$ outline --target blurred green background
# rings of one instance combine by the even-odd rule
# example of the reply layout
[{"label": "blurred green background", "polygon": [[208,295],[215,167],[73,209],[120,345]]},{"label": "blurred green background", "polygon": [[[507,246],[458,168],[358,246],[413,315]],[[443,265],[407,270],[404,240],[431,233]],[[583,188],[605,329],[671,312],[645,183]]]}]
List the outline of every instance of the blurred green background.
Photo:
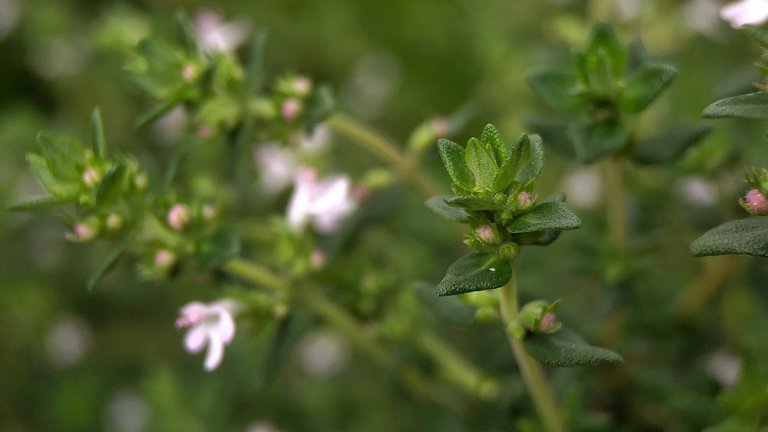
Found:
[{"label": "blurred green background", "polygon": [[[645,132],[674,121],[696,120],[704,107],[718,98],[747,91],[761,77],[752,63],[760,54],[754,43],[718,18],[718,1],[499,1],[438,0],[371,2],[347,0],[259,2],[0,0],[0,197],[4,201],[41,192],[24,159],[41,128],[86,138],[91,108],[101,107],[110,144],[149,159],[165,152],[156,128],[134,129],[134,120],[150,105],[122,69],[126,55],[137,41],[151,34],[172,35],[174,14],[181,8],[193,16],[205,7],[249,23],[252,31],[267,31],[267,70],[273,77],[287,71],[305,74],[333,87],[341,111],[354,115],[402,143],[421,121],[472,103],[477,115],[455,139],[462,142],[491,121],[510,139],[523,131],[525,119],[544,108],[524,83],[525,74],[533,67],[567,61],[570,45],[583,45],[595,16],[611,21],[626,41],[641,36],[650,55],[675,65],[680,73],[669,91],[639,123]],[[96,291],[85,290],[86,279],[108,247],[68,243],[55,213],[3,213],[0,226],[0,431],[466,431],[537,430],[532,411],[499,326],[443,320],[438,300],[428,299],[413,312],[438,317],[426,321],[482,368],[501,379],[502,390],[496,402],[481,402],[465,396],[458,411],[435,406],[401,389],[390,371],[382,371],[310,315],[297,311],[289,326],[264,329],[241,328],[220,369],[210,375],[202,370],[200,357],[184,352],[181,333],[172,326],[179,306],[195,298],[209,298],[212,282],[197,274],[160,284],[140,281],[129,264],[119,266]],[[695,259],[686,253],[690,242],[708,228],[741,214],[737,204],[744,169],[766,163],[765,128],[760,122],[720,121],[711,136],[676,166],[628,171],[634,249],[630,277],[617,281],[611,260],[606,256],[598,167],[584,168],[549,151],[540,193],[566,190],[585,225],[581,231],[564,234],[550,249],[526,251],[519,268],[524,295],[564,299],[562,320],[587,335],[588,339],[623,353],[627,363],[617,368],[555,370],[553,383],[572,416],[575,430],[631,430],[692,431],[719,424],[719,430],[747,431],[765,419],[768,342],[766,266],[758,259],[737,259],[726,265],[739,267],[705,297],[692,317],[674,314],[675,299],[719,258]],[[380,252],[377,278],[410,287],[416,280],[436,284],[447,265],[461,253],[459,238],[447,223],[433,223],[417,195],[400,189],[385,222],[366,241]],[[399,358],[431,372],[429,363],[405,344],[397,348]],[[424,160],[431,177],[448,187],[435,150]],[[341,145],[336,149],[341,166],[360,160],[360,149]],[[718,373],[735,369],[748,378],[725,384]],[[275,353],[271,340],[278,331],[287,334],[281,352]]]}]

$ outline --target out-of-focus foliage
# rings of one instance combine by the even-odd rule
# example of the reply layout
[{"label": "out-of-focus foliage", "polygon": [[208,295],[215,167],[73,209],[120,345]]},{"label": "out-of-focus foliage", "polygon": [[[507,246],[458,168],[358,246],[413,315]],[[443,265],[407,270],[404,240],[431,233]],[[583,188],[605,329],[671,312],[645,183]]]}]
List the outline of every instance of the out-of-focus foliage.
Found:
[{"label": "out-of-focus foliage", "polygon": [[[303,310],[289,311],[281,321],[248,316],[216,373],[203,372],[200,359],[184,352],[181,333],[172,326],[179,307],[191,300],[216,298],[236,289],[212,274],[183,270],[168,282],[146,282],[133,272],[135,262],[122,262],[91,292],[85,289],[89,277],[112,250],[107,243],[81,245],[64,240],[68,224],[54,213],[3,213],[0,226],[0,429],[12,431],[191,431],[248,430],[252,431],[541,430],[498,324],[492,299],[480,295],[460,300],[434,297],[434,288],[450,263],[465,253],[450,222],[437,221],[414,190],[402,182],[373,194],[348,234],[322,245],[334,259],[318,277],[318,285],[393,348],[397,366],[407,365],[440,382],[451,409],[409,392],[397,378],[397,368],[381,368],[321,320]],[[462,142],[490,121],[506,136],[519,136],[527,119],[544,108],[523,79],[532,68],[568,63],[570,46],[583,47],[596,18],[612,23],[624,41],[641,36],[648,52],[678,69],[676,81],[632,125],[639,136],[653,136],[670,119],[693,122],[711,101],[750,92],[762,76],[752,65],[760,50],[751,40],[719,20],[715,1],[483,1],[354,2],[341,0],[265,2],[113,2],[0,0],[0,197],[4,203],[44,193],[25,161],[41,128],[86,140],[90,135],[91,108],[100,106],[108,141],[117,154],[132,153],[152,177],[159,180],[183,141],[190,150],[176,177],[194,196],[210,196],[251,217],[235,228],[244,236],[275,236],[287,229],[267,216],[284,213],[287,195],[257,200],[257,175],[245,176],[245,191],[217,190],[207,168],[230,175],[223,142],[212,142],[174,126],[173,115],[142,129],[135,122],[154,102],[132,79],[125,60],[135,55],[139,41],[153,34],[173,40],[175,14],[181,7],[192,17],[207,6],[247,23],[252,35],[265,32],[265,82],[276,82],[287,73],[307,75],[333,90],[340,110],[369,122],[397,142],[418,141],[414,130],[434,116],[470,106],[474,114],[455,139]],[[757,431],[768,422],[766,398],[768,345],[768,296],[764,261],[749,257],[692,258],[687,246],[709,228],[744,215],[736,200],[743,194],[743,170],[768,164],[764,122],[732,120],[713,123],[714,131],[698,146],[687,150],[680,161],[666,167],[625,166],[629,236],[626,256],[618,259],[607,243],[601,164],[586,168],[547,149],[547,168],[536,184],[542,196],[564,189],[583,226],[544,249],[527,248],[517,261],[522,300],[563,297],[557,318],[598,345],[620,352],[626,362],[618,366],[547,370],[573,430]],[[432,329],[500,384],[494,397],[481,399],[439,381],[445,372],[410,342],[421,327]],[[376,184],[391,184],[377,159],[341,138],[334,139],[333,167]],[[306,273],[306,244],[282,242],[277,249],[246,249],[250,256],[283,262],[293,275]],[[436,184],[448,184],[433,138],[416,145],[425,171]],[[210,108],[222,114],[213,126],[227,128],[227,109]]]}]

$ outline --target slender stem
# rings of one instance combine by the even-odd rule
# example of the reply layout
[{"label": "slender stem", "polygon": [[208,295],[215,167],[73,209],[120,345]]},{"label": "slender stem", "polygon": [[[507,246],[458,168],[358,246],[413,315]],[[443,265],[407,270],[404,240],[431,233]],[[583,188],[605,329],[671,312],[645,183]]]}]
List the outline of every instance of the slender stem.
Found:
[{"label": "slender stem", "polygon": [[[346,311],[319,293],[311,290],[294,288],[286,281],[275,275],[269,270],[255,263],[239,258],[235,258],[226,262],[222,267],[226,272],[243,279],[279,292],[290,292],[293,298],[310,309],[325,320],[343,334],[363,352],[382,367],[396,369],[399,377],[411,391],[427,399],[455,410],[460,408],[451,396],[433,383],[417,369],[407,366],[399,365],[396,357],[363,330],[362,326]],[[475,367],[468,363],[464,363],[469,373],[477,374]],[[467,388],[472,394],[476,392],[475,387]],[[462,380],[456,384],[465,384]]]},{"label": "slender stem", "polygon": [[615,252],[622,258],[627,248],[627,221],[623,175],[623,158],[619,155],[614,155],[604,159],[603,166],[603,171],[606,196],[606,215],[609,232],[609,237]]},{"label": "slender stem", "polygon": [[422,330],[416,335],[416,343],[437,362],[446,378],[471,392],[481,399],[488,400],[494,399],[498,393],[498,384],[495,380],[483,375],[465,356],[427,330]]},{"label": "slender stem", "polygon": [[348,116],[338,114],[331,117],[327,122],[331,129],[335,132],[346,137],[355,143],[366,149],[381,159],[391,164],[397,171],[414,184],[425,197],[430,197],[439,193],[437,188],[418,170],[413,161],[404,155],[399,149],[397,145],[377,132],[373,131],[367,126]]},{"label": "slender stem", "polygon": [[565,432],[566,428],[553,392],[547,381],[545,374],[540,364],[528,354],[523,345],[522,341],[509,334],[506,330],[510,322],[516,318],[518,312],[515,276],[513,271],[512,279],[500,289],[500,306],[503,323],[516,361],[524,382],[542,421],[549,432]]},{"label": "slender stem", "polygon": [[744,261],[744,256],[730,255],[721,257],[703,258],[705,267],[704,271],[685,288],[678,296],[674,303],[674,310],[677,316],[685,320],[689,320],[695,317],[700,311],[732,275],[738,272]]}]

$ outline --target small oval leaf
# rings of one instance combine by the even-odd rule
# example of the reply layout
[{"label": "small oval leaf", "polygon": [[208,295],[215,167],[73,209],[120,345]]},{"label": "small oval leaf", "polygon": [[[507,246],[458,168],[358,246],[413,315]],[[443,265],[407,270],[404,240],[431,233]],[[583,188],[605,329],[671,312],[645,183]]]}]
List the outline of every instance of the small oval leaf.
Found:
[{"label": "small oval leaf", "polygon": [[623,111],[634,114],[642,111],[650,105],[671,83],[677,74],[677,70],[669,65],[659,64],[645,64],[637,69],[627,80],[622,96],[621,103],[621,107]]},{"label": "small oval leaf", "polygon": [[425,205],[434,212],[439,215],[448,220],[463,223],[468,222],[470,216],[465,210],[449,205],[446,201],[446,199],[452,196],[446,195],[439,195],[428,198],[425,202]]},{"label": "small oval leaf", "polygon": [[511,233],[522,233],[552,230],[567,230],[581,228],[581,221],[563,202],[545,202],[538,205],[525,214],[516,218],[507,226],[507,230]]},{"label": "small oval leaf", "polygon": [[734,254],[749,255],[761,257],[768,257],[768,217],[754,217],[727,222],[710,230],[694,241],[689,248],[693,256],[710,256]]},{"label": "small oval leaf", "polygon": [[622,356],[612,350],[587,344],[579,335],[571,331],[563,329],[553,334],[546,334],[536,333],[528,335],[524,340],[525,347],[530,355],[545,365],[556,367],[566,367],[605,364],[614,364],[623,362]]},{"label": "small oval leaf", "polygon": [[453,142],[445,139],[437,140],[439,153],[446,169],[453,182],[465,190],[472,190],[475,185],[474,175],[470,171],[466,163],[466,157],[464,148]]},{"label": "small oval leaf", "polygon": [[477,291],[493,289],[503,286],[512,278],[512,268],[508,261],[493,254],[483,253],[472,253],[459,259],[449,266],[445,276],[437,286],[437,295],[442,296],[454,295]]},{"label": "small oval leaf", "polygon": [[701,115],[705,118],[768,118],[768,92],[763,92],[758,92],[731,97],[719,100],[706,107]]}]

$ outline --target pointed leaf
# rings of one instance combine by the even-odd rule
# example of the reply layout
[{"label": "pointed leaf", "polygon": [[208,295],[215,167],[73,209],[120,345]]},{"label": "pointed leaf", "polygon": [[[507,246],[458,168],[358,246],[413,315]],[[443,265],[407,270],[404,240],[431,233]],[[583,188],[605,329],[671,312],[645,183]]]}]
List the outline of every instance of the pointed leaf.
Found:
[{"label": "pointed leaf", "polygon": [[474,176],[467,166],[466,161],[465,149],[453,142],[445,139],[437,140],[439,153],[446,169],[453,182],[465,190],[472,190],[475,185],[475,181]]},{"label": "pointed leaf", "polygon": [[512,271],[510,262],[493,254],[483,253],[472,253],[461,258],[450,265],[444,277],[437,286],[437,295],[444,296],[461,294],[476,291],[494,289],[503,286],[511,279]]},{"label": "pointed leaf", "polygon": [[494,156],[482,142],[476,138],[470,138],[467,145],[466,152],[466,165],[475,177],[477,184],[485,188],[490,189],[498,173],[498,167],[496,164]]},{"label": "pointed leaf", "polygon": [[631,113],[638,113],[642,111],[668,87],[677,74],[677,70],[670,66],[662,64],[645,64],[640,67],[628,78],[622,94],[621,103],[621,109],[626,112]]},{"label": "pointed leaf", "polygon": [[588,57],[597,58],[603,57],[607,63],[611,76],[615,79],[620,78],[623,74],[626,67],[628,58],[627,53],[625,48],[616,35],[612,27],[605,23],[598,23],[593,28],[589,45],[585,53]]},{"label": "pointed leaf", "polygon": [[107,153],[102,118],[99,108],[95,108],[92,113],[91,119],[92,127],[92,143],[95,156],[100,160],[105,160]]},{"label": "pointed leaf", "polygon": [[768,92],[763,92],[758,92],[731,97],[719,100],[706,107],[701,115],[705,118],[768,118]]},{"label": "pointed leaf", "polygon": [[439,195],[428,198],[425,202],[425,205],[434,212],[439,215],[448,220],[463,223],[468,222],[470,217],[468,213],[463,209],[451,206],[446,203],[446,199],[450,197],[450,195]]},{"label": "pointed leaf", "polygon": [[67,203],[71,201],[70,199],[64,199],[53,196],[43,196],[45,197],[40,197],[24,199],[9,203],[5,207],[7,211],[24,211],[31,210],[46,209]]},{"label": "pointed leaf", "polygon": [[571,110],[577,108],[583,104],[583,100],[573,95],[573,90],[578,87],[577,77],[573,72],[558,70],[543,70],[533,72],[526,76],[526,81],[533,91],[538,94],[549,107],[558,110]]},{"label": "pointed leaf", "polygon": [[544,152],[541,137],[537,135],[526,135],[526,139],[521,142],[519,149],[521,156],[518,165],[518,171],[514,180],[525,187],[538,179],[542,172],[544,161]]},{"label": "pointed leaf", "polygon": [[79,180],[80,174],[76,167],[76,163],[82,160],[84,148],[81,143],[73,138],[63,135],[45,131],[41,131],[37,136],[37,142],[41,147],[43,157],[47,160],[50,171],[57,179],[64,180]]},{"label": "pointed leaf", "polygon": [[588,123],[584,122],[577,122],[569,126],[568,132],[580,161],[584,163],[590,163],[609,153],[614,153],[624,148],[627,143],[627,138],[625,129],[621,122]]},{"label": "pointed leaf", "polygon": [[499,132],[493,125],[487,123],[481,135],[480,140],[487,145],[490,145],[494,153],[498,165],[502,165],[509,157],[509,150],[505,145]]},{"label": "pointed leaf", "polygon": [[712,127],[706,124],[695,124],[695,125],[672,128],[642,140],[633,148],[631,156],[634,161],[639,164],[654,164],[672,162],[680,158],[688,148],[698,143],[708,134]]},{"label": "pointed leaf", "polygon": [[99,265],[88,281],[87,288],[90,292],[98,283],[114,266],[126,248],[128,243],[127,238],[124,238],[117,246],[116,248],[111,251]]},{"label": "pointed leaf", "polygon": [[491,201],[474,196],[468,195],[463,196],[450,196],[444,199],[448,205],[476,211],[487,210],[497,210],[502,208],[502,206]]},{"label": "pointed leaf", "polygon": [[573,332],[564,329],[552,334],[532,333],[524,339],[526,349],[530,355],[545,365],[556,367],[566,367],[605,364],[614,364],[623,362],[622,356],[611,350],[587,344],[580,336]]},{"label": "pointed leaf", "polygon": [[763,257],[768,257],[768,217],[753,217],[727,222],[710,230],[693,242],[690,247],[691,253],[695,256],[710,256],[734,254],[739,254]]},{"label": "pointed leaf", "polygon": [[640,39],[635,39],[629,44],[627,48],[628,58],[628,63],[627,68],[629,72],[633,72],[646,63],[647,56],[644,44]]},{"label": "pointed leaf", "polygon": [[80,188],[81,183],[63,180],[58,180],[52,173],[48,161],[39,155],[32,153],[28,153],[26,158],[39,181],[46,191],[58,199],[65,201],[72,200],[76,198]]},{"label": "pointed leaf", "polygon": [[142,127],[156,120],[169,112],[177,105],[178,105],[179,101],[175,99],[171,99],[166,101],[165,101],[158,104],[146,111],[141,115],[139,117],[136,122],[136,127]]},{"label": "pointed leaf", "polygon": [[523,215],[513,219],[511,223],[507,225],[507,230],[511,233],[524,233],[551,230],[567,230],[581,228],[581,221],[563,202],[545,202],[538,205]]},{"label": "pointed leaf", "polygon": [[96,194],[96,205],[104,205],[114,200],[120,194],[126,172],[126,167],[124,163],[120,162],[110,168],[98,186]]}]

